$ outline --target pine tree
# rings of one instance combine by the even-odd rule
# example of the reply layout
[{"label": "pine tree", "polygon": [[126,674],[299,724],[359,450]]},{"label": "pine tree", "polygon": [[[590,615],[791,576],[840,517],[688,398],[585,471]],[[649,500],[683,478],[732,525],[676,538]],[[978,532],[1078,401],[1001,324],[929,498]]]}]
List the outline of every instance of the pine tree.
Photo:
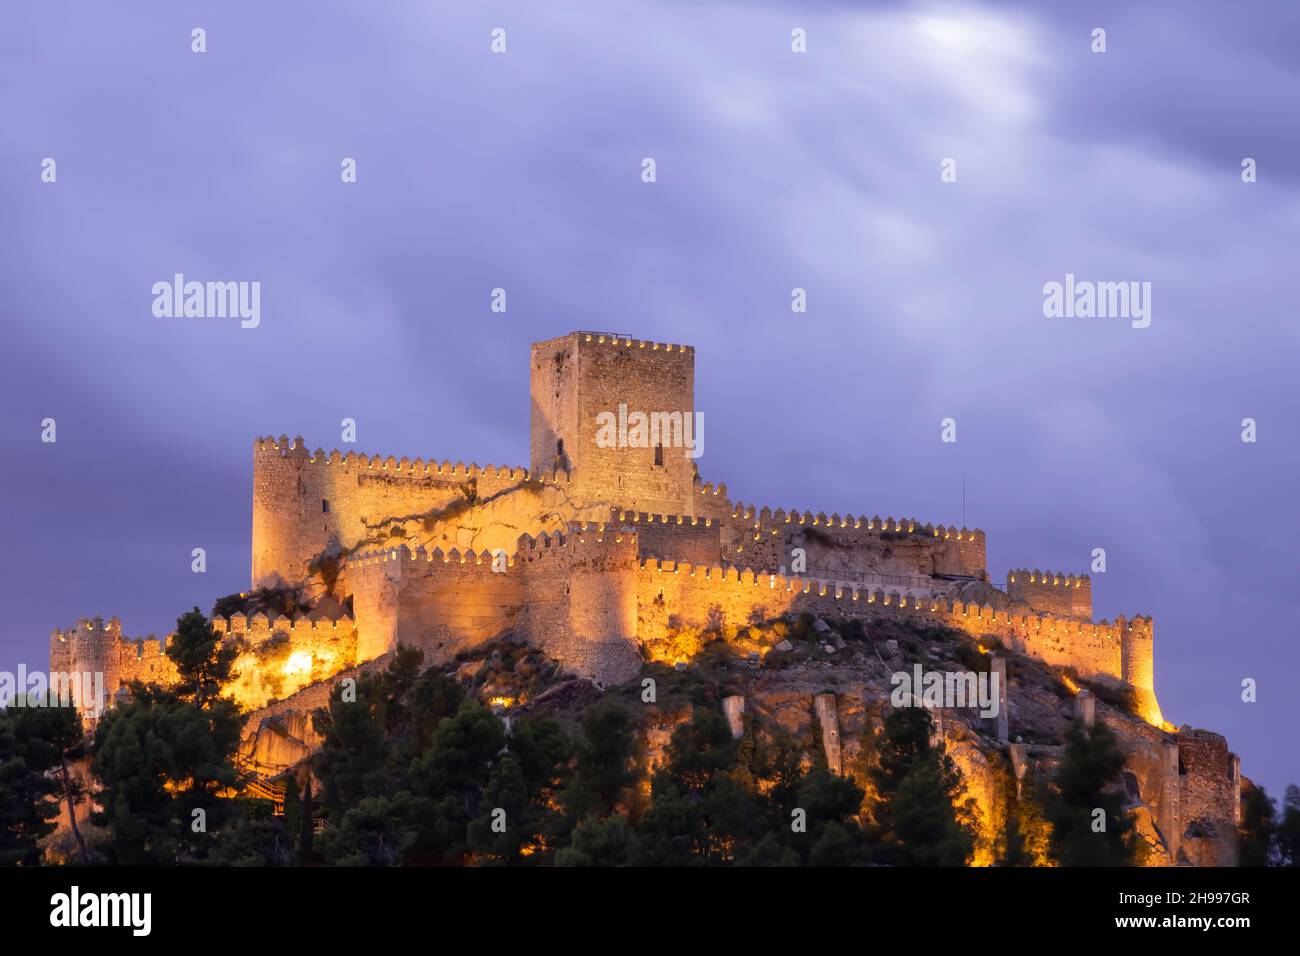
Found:
[{"label": "pine tree", "polygon": [[312,771],[321,784],[320,802],[323,815],[335,826],[341,824],[343,815],[366,797],[384,795],[390,792],[392,744],[385,735],[382,702],[384,692],[380,678],[363,674],[355,683],[355,700],[341,683],[335,690],[326,708],[317,709],[313,715],[313,729],[322,739],[321,746],[311,760]]},{"label": "pine tree", "polygon": [[959,772],[942,746],[931,745],[932,719],[928,711],[918,706],[893,709],[884,720],[883,732],[875,747],[875,764],[867,772],[874,791],[871,811],[875,821],[874,837],[879,861],[902,866],[958,866],[966,863],[973,852],[975,837],[969,821],[970,807]]},{"label": "pine tree", "polygon": [[767,832],[765,815],[757,799],[741,783],[744,768],[737,768],[739,744],[732,736],[726,718],[713,708],[695,708],[690,721],[677,727],[670,740],[665,767],[652,780],[652,805],[642,822],[643,844],[648,860],[656,865],[725,864],[747,857]]},{"label": "pine tree", "polygon": [[612,812],[621,792],[636,780],[633,765],[635,746],[632,719],[625,710],[612,702],[600,702],[587,708],[582,719],[583,738],[578,751],[575,780],[577,790],[569,794],[569,800],[582,815],[593,811],[602,817]]},{"label": "pine tree", "polygon": [[176,635],[166,648],[178,671],[178,683],[170,689],[134,682],[128,688],[129,701],[109,711],[96,726],[92,772],[102,785],[94,821],[109,828],[112,836],[107,849],[112,860],[129,865],[176,862],[183,855],[203,858],[212,848],[211,834],[233,819],[240,807],[229,794],[242,788],[242,776],[234,766],[244,719],[236,703],[220,697],[223,684],[233,678],[234,647],[224,648],[197,608],[178,619]]},{"label": "pine tree", "polygon": [[176,665],[178,680],[172,689],[180,700],[192,702],[202,708],[208,708],[218,700],[223,686],[234,679],[233,666],[239,650],[233,646],[222,647],[220,635],[213,631],[207,618],[195,607],[177,620],[176,630],[166,649],[167,656]]},{"label": "pine tree", "polygon": [[558,850],[554,864],[564,867],[638,866],[643,860],[640,838],[626,818],[618,814],[612,814],[602,820],[592,816],[581,822],[573,833],[571,846]]},{"label": "pine tree", "polygon": [[462,864],[470,851],[468,840],[469,826],[483,811],[484,792],[498,757],[506,743],[505,728],[499,718],[476,701],[467,700],[454,717],[441,722],[432,736],[429,749],[410,764],[410,794],[428,805],[418,820],[412,821],[418,830],[413,839],[420,852],[430,854],[430,861],[451,865]]},{"label": "pine tree", "polygon": [[[32,699],[29,706],[9,708],[0,712],[0,865],[38,865],[41,857],[40,841],[54,830],[62,797],[73,792],[70,782],[66,780],[66,756],[81,747],[81,721],[74,707],[43,707],[44,702]],[[75,810],[70,798],[66,807],[70,815]]]},{"label": "pine tree", "polygon": [[1065,732],[1066,749],[1054,779],[1054,794],[1048,801],[1047,818],[1052,828],[1051,842],[1052,854],[1062,866],[1124,866],[1140,862],[1143,848],[1137,836],[1134,819],[1124,811],[1125,796],[1119,783],[1124,764],[1124,755],[1113,732],[1099,720],[1088,728],[1077,722]]},{"label": "pine tree", "polygon": [[469,823],[467,834],[467,845],[480,863],[516,864],[521,862],[523,848],[536,846],[542,811],[531,801],[530,788],[516,758],[507,753],[494,768],[485,786],[479,816]]}]

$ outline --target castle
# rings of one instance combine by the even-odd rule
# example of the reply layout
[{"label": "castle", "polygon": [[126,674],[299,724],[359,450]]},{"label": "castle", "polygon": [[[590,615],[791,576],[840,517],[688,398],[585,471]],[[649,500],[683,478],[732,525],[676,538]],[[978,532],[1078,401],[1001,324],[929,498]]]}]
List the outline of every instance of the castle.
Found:
[{"label": "castle", "polygon": [[[308,595],[315,610],[296,619],[236,614],[213,625],[244,649],[236,695],[246,706],[284,715],[283,700],[299,694],[299,722],[307,699],[324,701],[329,677],[382,658],[399,644],[420,647],[427,662],[445,663],[508,632],[536,646],[573,674],[606,686],[630,680],[649,658],[680,664],[659,638],[677,627],[732,629],[804,611],[826,618],[915,621],[996,637],[1003,647],[1088,679],[1129,689],[1148,731],[1141,731],[1149,759],[1140,774],[1174,822],[1187,765],[1205,762],[1218,818],[1234,816],[1240,781],[1236,760],[1218,735],[1171,734],[1154,691],[1153,622],[1143,615],[1094,622],[1089,577],[1017,568],[996,586],[987,572],[985,532],[901,518],[764,508],[730,499],[726,485],[701,481],[689,442],[695,410],[693,348],[595,332],[574,332],[531,346],[531,455],[527,469],[309,450],[301,438],[259,438],[253,443],[252,588],[289,586]],[[51,669],[103,669],[109,693],[126,680],[166,678],[170,665],[159,641],[128,642],[117,624],[96,619],[51,637]],[[618,441],[601,432],[616,415]]]}]

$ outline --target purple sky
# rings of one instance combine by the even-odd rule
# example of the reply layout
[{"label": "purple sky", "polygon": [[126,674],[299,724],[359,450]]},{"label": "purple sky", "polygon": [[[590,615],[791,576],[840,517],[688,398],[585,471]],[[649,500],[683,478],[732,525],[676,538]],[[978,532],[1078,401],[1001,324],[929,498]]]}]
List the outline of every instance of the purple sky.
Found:
[{"label": "purple sky", "polygon": [[[1294,620],[1300,530],[1296,322],[1286,318],[1300,232],[1299,9],[1293,4],[907,5],[659,2],[437,3],[48,3],[0,10],[0,447],[3,451],[4,619],[0,669],[46,666],[48,632],[83,615],[120,615],[128,634],[165,633],[182,611],[248,585],[253,436],[286,433],[331,449],[344,416],[358,420],[358,451],[514,465],[528,464],[528,343],[576,329],[604,329],[697,346],[697,404],[709,422],[701,474],[756,504],[961,523],[964,474],[968,524],[986,529],[993,579],[1015,566],[1084,572],[1095,546],[1108,549],[1108,573],[1093,576],[1097,618],[1143,612],[1156,618],[1157,688],[1167,719],[1225,733],[1248,774],[1275,792],[1299,777],[1300,657]],[[151,285],[179,271],[194,279],[261,281],[262,323],[153,317]],[[1043,317],[1042,285],[1065,277],[1152,282],[1152,323]],[[357,158],[359,183],[340,183],[341,158]],[[489,30],[507,29],[508,53],[489,53]],[[507,289],[509,313],[489,312],[490,289]],[[190,573],[191,548],[207,548],[208,574]],[[1241,678],[1259,681],[1259,703],[1240,702]],[[808,30],[808,54],[790,53],[792,28]],[[943,417],[958,420],[958,443],[938,441]],[[808,289],[807,315],[788,308],[794,286]],[[207,29],[208,53],[189,52],[193,27]],[[40,443],[44,417],[58,420],[58,444]],[[1090,31],[1106,28],[1108,53],[1090,53]],[[1259,182],[1241,183],[1240,161],[1257,159]],[[955,157],[959,181],[940,183],[939,163]],[[1256,445],[1239,440],[1245,416],[1259,421]],[[645,156],[657,159],[658,183],[639,180]],[[57,160],[57,183],[40,182],[43,158]]]}]

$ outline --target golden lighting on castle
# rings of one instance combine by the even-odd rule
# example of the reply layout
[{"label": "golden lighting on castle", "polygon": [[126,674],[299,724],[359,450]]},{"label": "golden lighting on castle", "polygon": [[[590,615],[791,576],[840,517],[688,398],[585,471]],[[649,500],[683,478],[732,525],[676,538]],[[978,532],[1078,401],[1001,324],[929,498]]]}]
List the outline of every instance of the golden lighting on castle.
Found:
[{"label": "golden lighting on castle", "polygon": [[282,671],[285,677],[289,677],[302,674],[310,674],[313,666],[313,658],[310,652],[301,650],[292,653],[284,664]]}]

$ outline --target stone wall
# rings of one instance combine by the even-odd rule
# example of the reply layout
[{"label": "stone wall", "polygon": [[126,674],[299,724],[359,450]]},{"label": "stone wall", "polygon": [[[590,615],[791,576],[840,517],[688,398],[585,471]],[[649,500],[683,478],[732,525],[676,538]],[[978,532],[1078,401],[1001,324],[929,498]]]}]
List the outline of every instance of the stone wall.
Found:
[{"label": "stone wall", "polygon": [[[1012,650],[1037,658],[1051,665],[1075,668],[1084,678],[1141,679],[1153,672],[1149,664],[1138,665],[1153,643],[1151,619],[1140,617],[1095,623],[1034,613],[1018,613],[938,598],[917,599],[900,594],[897,590],[860,589],[824,581],[718,567],[696,567],[683,563],[643,560],[638,581],[638,633],[642,639],[676,625],[699,627],[740,625],[804,611],[830,617],[868,619],[881,617],[946,625],[978,636],[993,635]],[[1135,687],[1150,697],[1142,716],[1158,724],[1161,720],[1151,684],[1135,683]]]},{"label": "stone wall", "polygon": [[327,706],[335,688],[345,679],[359,679],[364,673],[375,673],[386,669],[391,659],[390,655],[385,655],[334,675],[328,680],[312,684],[282,699],[271,702],[249,714],[244,724],[238,758],[243,766],[263,776],[274,776],[313,753],[322,742],[312,726],[311,715],[317,709]]},{"label": "stone wall", "polygon": [[639,544],[639,554],[644,557],[684,561],[707,566],[721,561],[721,523],[711,518],[674,515],[653,514],[615,510],[611,514],[609,524],[615,528],[627,528],[635,530]]},{"label": "stone wall", "polygon": [[[247,708],[257,708],[356,664],[356,632],[351,618],[344,616],[337,619],[276,616],[271,618],[260,612],[249,618],[242,614],[211,619],[212,629],[226,642],[235,642],[241,649],[233,668],[237,676],[227,689],[227,695]],[[101,618],[80,620],[75,628],[54,631],[51,637],[50,669],[61,673],[104,673],[105,705],[110,707],[119,690],[134,680],[168,686],[176,682],[176,667],[165,653],[166,644],[174,638],[170,633],[164,641],[151,638],[136,640],[123,637],[119,620],[114,616],[106,625]],[[84,719],[92,719],[88,708],[78,708]]]},{"label": "stone wall", "polygon": [[445,663],[464,651],[511,632],[522,636],[580,675],[611,682],[631,678],[641,666],[636,649],[637,535],[575,524],[567,535],[544,533],[537,538],[520,536],[515,553],[497,561],[492,553],[397,548],[358,556],[347,561],[342,579],[352,595],[358,630],[357,657],[362,661],[387,653],[399,643],[422,648],[429,662]]},{"label": "stone wall", "polygon": [[662,436],[663,449],[658,459],[652,443],[637,447],[619,442],[604,446],[598,443],[598,415],[608,412],[618,416],[620,404],[628,413],[677,415],[676,422],[694,413],[694,351],[691,347],[619,337],[606,333],[576,332],[531,346],[531,461],[534,472],[570,468],[582,499],[632,510],[671,514],[693,514],[695,463],[683,447],[675,447],[671,436]]},{"label": "stone wall", "polygon": [[[868,581],[874,575],[931,577],[936,575],[983,578],[986,574],[986,543],[984,531],[924,524],[916,520],[790,511],[737,504],[722,519],[724,556],[730,564],[775,570],[792,567],[793,549],[803,548],[809,576]],[[701,497],[710,496],[702,489]]]},{"label": "stone wall", "polygon": [[258,708],[272,700],[291,695],[303,688],[355,665],[357,661],[357,632],[352,618],[346,615],[335,618],[299,616],[292,618],[282,615],[271,617],[259,612],[249,617],[238,613],[228,618],[214,617],[211,622],[213,630],[242,650],[233,667],[237,675],[227,694],[247,708]]},{"label": "stone wall", "polygon": [[427,663],[446,663],[460,652],[489,641],[513,629],[524,599],[522,575],[516,560],[506,557],[503,571],[494,571],[494,553],[420,548],[412,551],[404,546],[380,553],[367,553],[348,560],[343,580],[352,596],[358,631],[358,660],[363,661],[383,655],[400,643],[423,649]]},{"label": "stone wall", "polygon": [[520,626],[524,636],[574,672],[611,685],[634,677],[642,666],[637,643],[637,622],[638,533],[576,528],[557,543],[552,539],[548,545],[521,537],[519,556],[524,574],[527,609]]},{"label": "stone wall", "polygon": [[[79,619],[75,627],[64,630],[55,629],[50,636],[50,672],[73,675],[103,673],[104,707],[111,706],[115,695],[123,686],[134,680],[150,683],[169,684],[175,680],[175,666],[164,652],[165,642],[150,636],[141,640],[123,636],[120,620],[113,616],[106,624],[102,617]],[[79,702],[78,710],[84,720],[94,720],[94,706],[92,701]]]},{"label": "stone wall", "polygon": [[1240,776],[1236,758],[1228,749],[1226,739],[1218,734],[1201,730],[1185,730],[1177,733],[1179,795],[1182,824],[1182,853],[1191,864],[1201,866],[1236,865],[1236,825],[1240,800]]},{"label": "stone wall", "polygon": [[1034,610],[1050,613],[1060,616],[1072,616],[1092,620],[1092,599],[1090,578],[1086,575],[1064,575],[1036,570],[1017,569],[1007,572],[1007,593],[1010,598],[1029,604]]},{"label": "stone wall", "polygon": [[[279,439],[259,438],[254,443],[252,578],[253,586],[300,582],[308,573],[309,562],[324,552],[352,550],[399,518],[434,516],[445,509],[462,507],[473,500],[485,499],[531,479],[525,469],[456,463],[374,457],[353,453],[308,451],[301,437],[291,440],[282,435]],[[533,480],[544,481],[547,476],[533,476]]]}]

